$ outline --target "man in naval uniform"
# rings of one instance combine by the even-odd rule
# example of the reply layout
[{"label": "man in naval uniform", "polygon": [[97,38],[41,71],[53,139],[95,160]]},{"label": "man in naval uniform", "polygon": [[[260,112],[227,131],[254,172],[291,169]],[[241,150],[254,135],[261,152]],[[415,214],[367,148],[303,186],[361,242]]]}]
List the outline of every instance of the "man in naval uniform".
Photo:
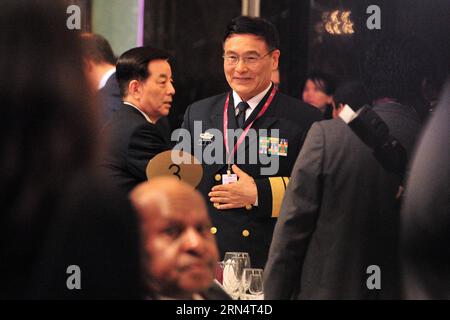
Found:
[{"label": "man in naval uniform", "polygon": [[[189,130],[192,149],[199,150],[205,156],[211,146],[222,146],[211,153],[218,160],[211,164],[204,157],[202,161],[204,173],[198,188],[208,201],[208,210],[213,223],[211,231],[216,236],[221,257],[228,251],[244,251],[250,254],[252,267],[263,267],[266,261],[273,230],[287,183],[293,166],[308,130],[314,121],[321,120],[321,114],[314,108],[298,100],[278,92],[271,81],[272,71],[277,69],[280,54],[278,33],[274,25],[264,19],[243,16],[233,19],[227,27],[223,38],[224,60],[224,72],[231,91],[196,102],[189,106],[186,111],[182,128]],[[201,132],[197,130],[200,124]]]}]

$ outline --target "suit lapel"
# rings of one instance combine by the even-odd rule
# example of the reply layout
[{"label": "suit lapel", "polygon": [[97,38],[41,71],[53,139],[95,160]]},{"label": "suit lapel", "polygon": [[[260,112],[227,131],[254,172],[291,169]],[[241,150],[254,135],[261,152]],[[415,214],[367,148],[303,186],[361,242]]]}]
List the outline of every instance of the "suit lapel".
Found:
[{"label": "suit lapel", "polygon": [[[227,155],[223,137],[224,137],[223,122],[224,120],[223,115],[223,111],[226,99],[226,95],[225,94],[224,99],[220,99],[220,102],[214,107],[214,111],[210,118],[211,124],[211,128],[215,128],[221,132],[222,154],[223,163],[219,163],[211,165],[211,170],[215,173],[222,169],[226,165]],[[228,109],[228,117],[229,129],[231,124],[235,129],[237,126],[236,121],[234,113],[234,105],[232,97],[232,94],[230,94],[230,97]],[[208,128],[203,128],[204,132]]]}]

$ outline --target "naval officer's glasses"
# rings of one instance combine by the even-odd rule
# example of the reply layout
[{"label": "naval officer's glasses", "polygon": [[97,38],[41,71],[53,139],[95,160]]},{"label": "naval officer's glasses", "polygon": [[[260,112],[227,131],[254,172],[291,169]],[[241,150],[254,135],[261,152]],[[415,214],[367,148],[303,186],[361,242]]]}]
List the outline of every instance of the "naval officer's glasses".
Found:
[{"label": "naval officer's glasses", "polygon": [[247,65],[251,65],[256,63],[264,58],[274,51],[274,49],[267,52],[265,55],[261,56],[257,55],[259,54],[252,54],[241,57],[235,54],[231,54],[223,55],[223,58],[226,64],[230,66],[234,66],[238,64],[241,60]]}]

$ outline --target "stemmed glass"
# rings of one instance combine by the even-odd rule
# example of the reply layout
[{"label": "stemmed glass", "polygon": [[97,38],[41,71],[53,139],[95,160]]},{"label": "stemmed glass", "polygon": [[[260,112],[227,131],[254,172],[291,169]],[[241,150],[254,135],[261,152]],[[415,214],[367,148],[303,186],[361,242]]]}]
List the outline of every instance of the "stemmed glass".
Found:
[{"label": "stemmed glass", "polygon": [[242,276],[242,285],[241,287],[242,291],[239,297],[243,300],[264,300],[263,289],[263,269],[249,268],[244,268]]},{"label": "stemmed glass", "polygon": [[227,252],[224,257],[223,266],[223,286],[226,292],[234,299],[238,299],[241,290],[242,282],[242,275],[244,269],[250,267],[250,258],[248,253],[242,252]]},{"label": "stemmed glass", "polygon": [[249,253],[245,252],[225,252],[223,263],[224,261],[224,263],[229,259],[233,257],[241,257],[245,260],[245,264],[244,268],[249,268],[251,267],[251,263]]}]

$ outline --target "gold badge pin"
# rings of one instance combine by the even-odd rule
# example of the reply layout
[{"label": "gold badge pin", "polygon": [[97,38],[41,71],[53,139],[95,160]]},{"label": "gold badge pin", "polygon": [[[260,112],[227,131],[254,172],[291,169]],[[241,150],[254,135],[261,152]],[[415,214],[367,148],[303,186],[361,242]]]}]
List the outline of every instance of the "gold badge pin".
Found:
[{"label": "gold badge pin", "polygon": [[215,181],[219,182],[219,180],[220,182],[222,178],[220,174],[216,174],[215,177]]},{"label": "gold badge pin", "polygon": [[216,234],[217,232],[217,228],[215,227],[211,227],[210,230],[211,234]]},{"label": "gold badge pin", "polygon": [[250,232],[246,229],[245,228],[242,232],[242,236],[244,237],[248,237],[250,234]]}]

